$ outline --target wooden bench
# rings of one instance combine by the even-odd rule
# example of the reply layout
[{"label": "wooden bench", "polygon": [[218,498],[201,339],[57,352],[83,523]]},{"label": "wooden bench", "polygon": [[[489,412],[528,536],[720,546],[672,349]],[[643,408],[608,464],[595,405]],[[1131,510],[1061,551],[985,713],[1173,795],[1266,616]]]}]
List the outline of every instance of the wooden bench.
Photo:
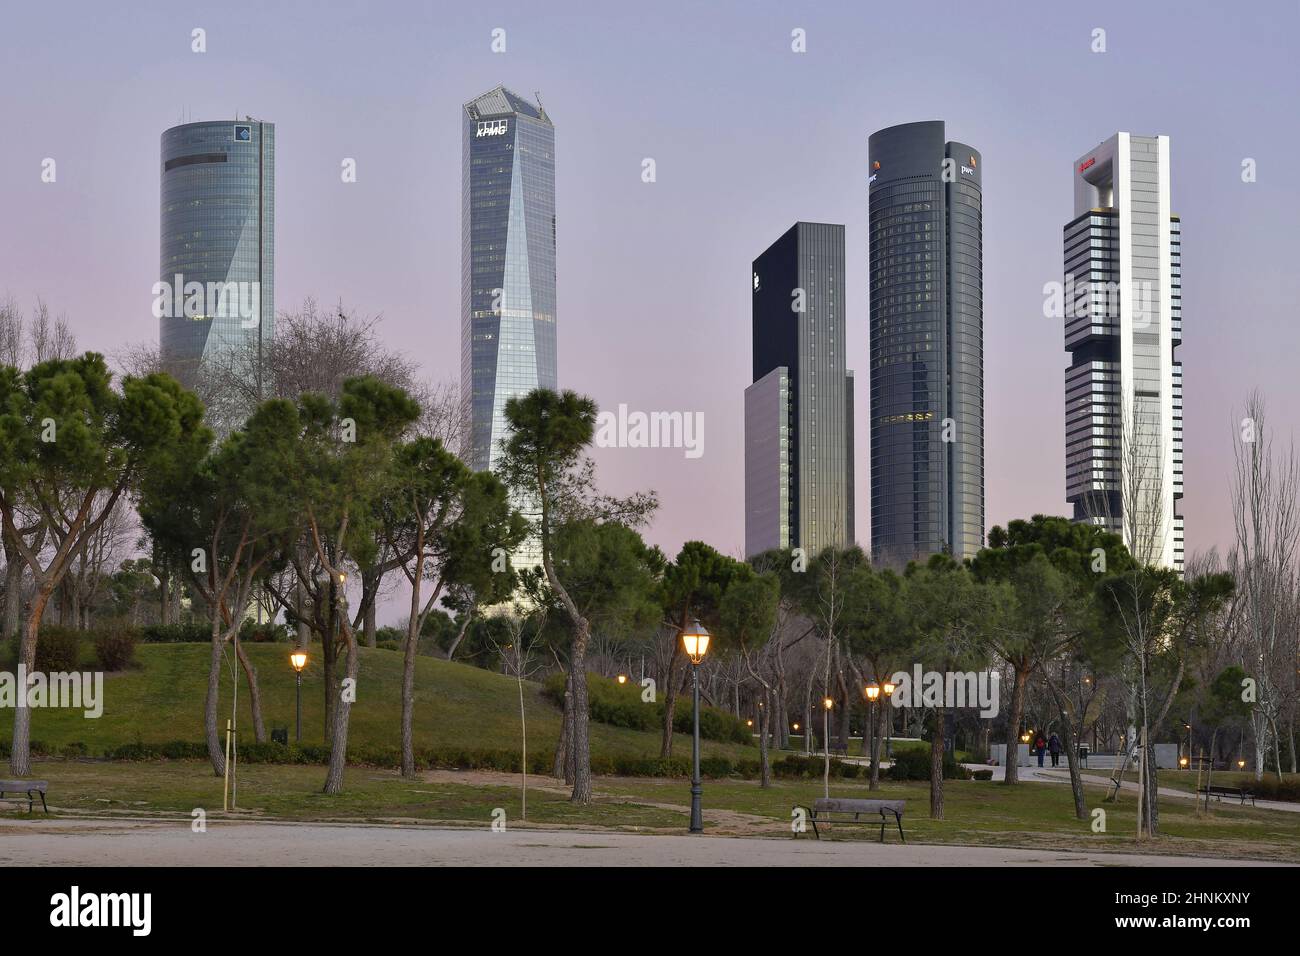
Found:
[{"label": "wooden bench", "polygon": [[905,808],[905,800],[816,798],[812,808],[803,807],[813,825],[815,835],[819,839],[818,821],[825,823],[841,823],[874,825],[876,821],[870,817],[878,815],[880,826],[880,842],[885,842],[885,831],[888,815],[892,814],[903,842],[907,842],[900,822]]},{"label": "wooden bench", "polygon": [[29,805],[28,812],[33,812],[35,795],[39,795],[44,812],[48,814],[48,808],[45,797],[48,785],[46,781],[32,780],[28,781],[10,780],[0,780],[0,800],[8,800],[21,803],[23,797],[7,797],[6,792],[25,793]]},{"label": "wooden bench", "polygon": [[1207,796],[1214,795],[1217,802],[1221,802],[1223,796],[1236,797],[1240,798],[1240,804],[1244,806],[1246,800],[1250,799],[1252,806],[1255,806],[1255,794],[1247,788],[1243,787],[1216,786],[1200,787],[1196,792]]}]

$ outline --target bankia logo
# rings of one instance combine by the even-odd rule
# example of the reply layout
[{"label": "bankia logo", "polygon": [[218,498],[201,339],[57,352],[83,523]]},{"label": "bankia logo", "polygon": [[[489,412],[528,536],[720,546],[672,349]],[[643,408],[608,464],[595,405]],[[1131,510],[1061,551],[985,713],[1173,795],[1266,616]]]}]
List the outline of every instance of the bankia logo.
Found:
[{"label": "bankia logo", "polygon": [[233,141],[246,143],[251,142],[251,125],[247,124],[236,124],[233,128]]}]

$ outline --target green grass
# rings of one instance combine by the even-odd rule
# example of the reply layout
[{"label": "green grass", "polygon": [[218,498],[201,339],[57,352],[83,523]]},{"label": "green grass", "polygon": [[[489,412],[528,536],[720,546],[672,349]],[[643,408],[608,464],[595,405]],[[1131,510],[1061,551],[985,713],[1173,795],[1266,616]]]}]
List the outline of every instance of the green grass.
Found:
[{"label": "green grass", "polygon": [[[79,710],[33,709],[31,737],[55,749],[74,742],[84,743],[92,756],[99,756],[108,748],[137,742],[202,741],[209,647],[201,644],[143,644],[137,647],[135,668],[105,675],[103,717],[87,720]],[[420,656],[416,667],[414,733],[415,748],[520,749],[519,693],[513,678],[463,664]],[[362,648],[356,702],[351,709],[349,747],[397,747],[400,742],[400,690],[402,655],[392,650]],[[295,699],[294,676],[288,662],[288,644],[248,644],[244,646],[258,671],[265,725],[288,727],[293,736]],[[524,691],[529,753],[553,750],[559,737],[560,709],[542,697],[541,685],[526,681]],[[660,734],[592,724],[592,754],[637,757],[658,757]],[[303,744],[323,745],[323,676],[317,645],[303,674]],[[253,740],[247,685],[239,675],[239,739],[245,743]],[[704,755],[757,758],[756,747],[705,741]],[[219,712],[222,725],[231,712],[231,681],[228,669],[223,671]],[[12,710],[0,710],[0,740],[12,734]],[[690,737],[678,733],[674,739],[674,755],[690,755]]]},{"label": "green grass", "polygon": [[[1106,831],[1093,833],[1091,822],[1076,820],[1068,786],[1023,782],[1011,788],[993,782],[949,781],[945,784],[945,820],[929,820],[929,784],[884,782],[876,793],[857,781],[831,781],[831,796],[906,799],[904,823],[909,843],[1025,847],[1049,853],[1070,850],[1134,852],[1300,862],[1300,814],[1238,807],[1217,808],[1209,817],[1197,813],[1191,801],[1171,797],[1160,800],[1162,837],[1139,845],[1134,840],[1136,802],[1131,794],[1122,795],[1117,804],[1103,803],[1104,785],[1088,786],[1088,809],[1105,809]],[[407,781],[391,770],[348,769],[343,794],[328,796],[319,792],[324,778],[320,767],[250,765],[239,770],[239,818],[366,822],[405,821],[487,827],[495,808],[503,808],[512,827],[520,823],[519,775],[438,771]],[[221,817],[222,782],[203,761],[127,763],[49,759],[37,762],[32,773],[50,782],[50,801],[62,814],[173,815],[188,817],[194,808],[204,808],[213,819]],[[683,779],[597,777],[595,802],[589,807],[573,806],[561,781],[530,775],[527,823],[535,825],[684,832],[689,818],[689,787]],[[778,780],[765,790],[756,781],[732,779],[704,783],[705,826],[712,833],[789,839],[792,806],[809,803],[823,793],[821,780]],[[875,840],[876,828],[840,826],[828,834],[835,840]],[[9,810],[4,815],[26,817],[25,811]]]}]

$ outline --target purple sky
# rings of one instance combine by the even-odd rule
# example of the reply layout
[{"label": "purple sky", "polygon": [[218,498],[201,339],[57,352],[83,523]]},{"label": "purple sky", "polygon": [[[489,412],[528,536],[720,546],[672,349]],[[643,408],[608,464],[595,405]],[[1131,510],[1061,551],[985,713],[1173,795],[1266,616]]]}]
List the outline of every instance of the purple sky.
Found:
[{"label": "purple sky", "polygon": [[[1249,3],[1218,14],[1186,2],[1055,4],[628,3],[625,13],[588,14],[589,4],[378,3],[232,2],[217,4],[131,3],[129,15],[102,3],[10,4],[0,25],[0,290],[30,309],[38,295],[69,318],[82,346],[112,352],[128,341],[157,341],[150,289],[158,274],[158,135],[177,122],[250,114],[277,123],[277,307],[294,307],[308,294],[384,315],[384,339],[418,359],[431,379],[459,374],[460,104],[499,83],[541,97],[557,128],[559,380],[610,407],[704,412],[704,456],[663,449],[600,450],[597,464],[608,491],[658,488],[663,506],[649,537],[671,553],[695,536],[737,555],[743,546],[742,401],[750,370],[749,262],[798,218],[847,224],[849,365],[858,372],[858,536],[868,541],[866,143],[869,132],[896,123],[937,118],[984,155],[987,523],[1039,512],[1064,513],[1062,324],[1042,317],[1043,283],[1061,279],[1061,227],[1072,215],[1071,160],[1118,130],[1171,136],[1173,209],[1182,215],[1187,552],[1230,544],[1231,415],[1253,386],[1266,392],[1274,424],[1288,434],[1300,406],[1297,378],[1297,78],[1292,47],[1299,19],[1295,2]],[[57,159],[58,183],[40,182],[42,158]],[[340,182],[342,158],[357,159],[358,183]],[[207,53],[190,52],[192,28],[207,30]],[[1107,53],[1089,52],[1095,27],[1107,30]],[[808,53],[791,53],[791,30],[805,29]],[[1258,182],[1240,181],[1244,157],[1258,161]],[[658,182],[641,182],[642,158],[656,159]],[[507,53],[491,53],[491,31],[506,29]]]}]

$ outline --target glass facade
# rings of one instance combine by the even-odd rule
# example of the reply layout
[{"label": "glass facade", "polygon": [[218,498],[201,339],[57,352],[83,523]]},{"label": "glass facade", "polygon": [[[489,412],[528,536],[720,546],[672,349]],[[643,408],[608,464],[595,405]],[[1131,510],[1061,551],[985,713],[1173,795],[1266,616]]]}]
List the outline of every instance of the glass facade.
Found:
[{"label": "glass facade", "polygon": [[160,283],[174,291],[167,302],[154,301],[160,324],[160,352],[164,367],[190,385],[199,362],[212,359],[220,350],[267,343],[274,333],[274,272],[275,124],[247,119],[184,124],[167,130],[161,136]]},{"label": "glass facade", "polygon": [[539,387],[557,389],[554,148],[554,128],[544,111],[501,86],[465,104],[463,117],[462,192],[462,392],[471,413],[470,465],[480,471],[494,466],[506,433],[505,402]]},{"label": "glass facade", "polygon": [[[752,555],[772,547],[802,547],[812,556],[827,547],[853,544],[852,375],[846,368],[845,329],[845,249],[843,224],[798,222],[752,263],[753,384],[746,394],[746,553]],[[787,395],[785,415],[779,420],[767,414],[774,373],[778,372]],[[784,457],[776,465],[767,449],[779,440]],[[751,414],[751,390],[763,411]]]},{"label": "glass facade", "polygon": [[980,153],[965,144],[945,141],[944,123],[935,121],[891,127],[871,135],[869,144],[870,400],[872,555],[880,563],[897,564],[943,552],[961,558],[973,555],[983,545],[984,515],[982,281],[982,201]]}]

